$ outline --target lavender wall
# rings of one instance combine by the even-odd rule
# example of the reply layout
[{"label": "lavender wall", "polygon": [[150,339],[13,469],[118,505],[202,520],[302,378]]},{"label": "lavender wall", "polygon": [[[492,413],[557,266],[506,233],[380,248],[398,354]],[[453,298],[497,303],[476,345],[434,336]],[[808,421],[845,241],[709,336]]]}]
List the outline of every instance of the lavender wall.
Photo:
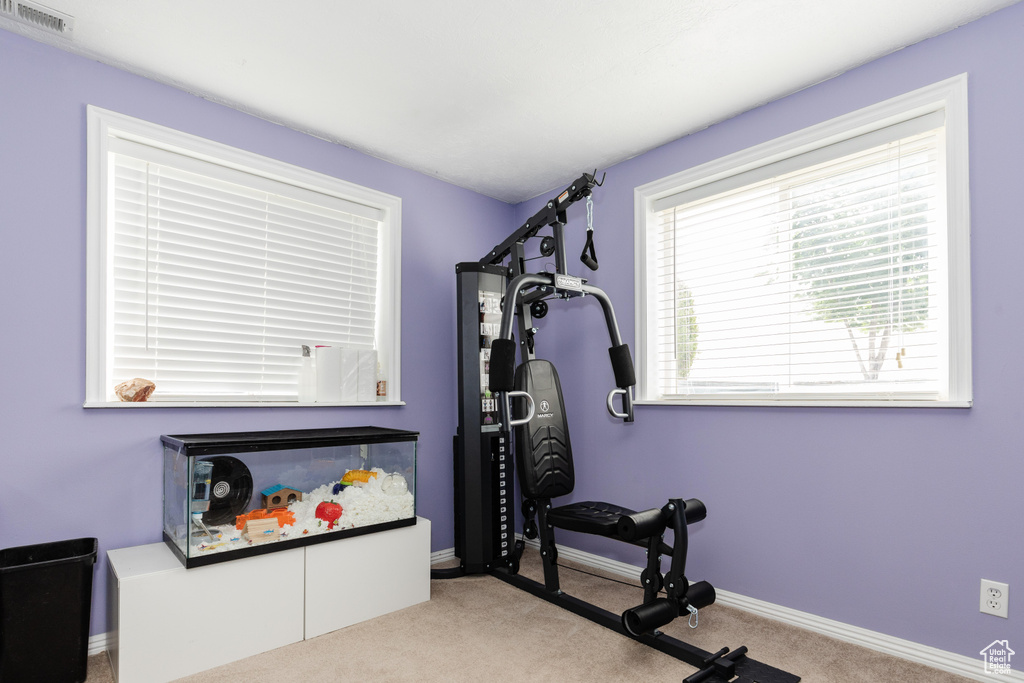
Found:
[{"label": "lavender wall", "polygon": [[[640,508],[655,506],[671,495],[702,498],[710,509],[708,519],[692,528],[690,574],[727,590],[972,657],[997,637],[1024,645],[1024,607],[1016,601],[1009,620],[979,614],[980,578],[1008,582],[1018,594],[1024,584],[1024,506],[1020,492],[1024,476],[1021,337],[1024,332],[1019,259],[1024,250],[1020,197],[1024,181],[1024,85],[1024,8],[1021,4],[861,67],[829,81],[614,166],[595,198],[595,224],[601,268],[590,279],[612,296],[625,338],[634,344],[633,188],[648,182],[966,71],[969,75],[971,166],[974,408],[968,409],[848,409],[683,407],[638,406],[634,425],[617,424],[606,415],[603,398],[613,384],[600,308],[595,301],[573,301],[539,323],[538,351],[558,364],[569,406],[577,464],[577,497],[608,500]],[[635,549],[566,533],[560,542],[637,564],[644,560]],[[571,251],[582,249],[582,209],[569,218]],[[538,209],[538,200],[517,206],[517,225]]]},{"label": "lavender wall", "polygon": [[[5,393],[0,400],[5,496],[0,497],[0,547],[95,535],[101,541],[92,632],[104,632],[105,550],[160,540],[160,434],[372,424],[420,430],[419,512],[432,520],[434,550],[452,547],[451,438],[455,425],[454,262],[476,258],[537,209],[537,201],[512,207],[188,95],[182,92],[0,31],[0,179],[0,290],[0,365]],[[562,304],[540,324],[539,351],[556,362],[563,377],[577,455],[579,496],[647,508],[672,495],[699,496],[709,505],[709,519],[692,528],[691,575],[738,593],[974,657],[995,638],[1021,638],[1021,616],[1005,620],[978,614],[979,579],[985,577],[1024,587],[1024,507],[1016,493],[1024,476],[1018,391],[1024,380],[1019,357],[1021,287],[1013,276],[1024,242],[1017,205],[1024,145],[1021,132],[1024,4],[1016,6],[609,169],[607,184],[595,196],[599,270],[590,279],[613,297],[624,336],[633,346],[632,190],[638,185],[965,71],[970,78],[975,407],[970,410],[638,407],[636,424],[623,425],[608,418],[603,403],[612,382],[600,309],[593,299]],[[93,104],[280,159],[400,196],[403,200],[403,374],[405,408],[373,408],[84,410],[85,248],[85,104]],[[565,533],[563,543],[640,564],[632,549]],[[581,209],[573,214],[569,234],[573,250],[582,249]]]},{"label": "lavender wall", "polygon": [[[453,545],[451,440],[455,427],[455,263],[485,251],[512,221],[512,207],[395,166],[0,30],[0,257],[0,367],[4,392],[0,398],[0,456],[5,494],[0,499],[0,548],[86,536],[99,537],[101,559],[96,572],[92,633],[104,633],[106,550],[160,541],[161,521],[161,434],[371,425],[420,430],[418,513],[432,520],[433,548],[449,548]],[[402,197],[403,203],[403,407],[350,408],[147,409],[143,410],[84,409],[86,189],[85,105],[92,104],[305,167]]]}]

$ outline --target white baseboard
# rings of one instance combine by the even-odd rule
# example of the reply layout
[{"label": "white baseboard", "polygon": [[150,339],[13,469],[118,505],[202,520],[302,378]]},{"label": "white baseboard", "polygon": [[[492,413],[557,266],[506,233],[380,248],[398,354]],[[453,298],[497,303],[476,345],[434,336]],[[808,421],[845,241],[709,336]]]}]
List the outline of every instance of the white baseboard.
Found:
[{"label": "white baseboard", "polygon": [[716,589],[719,603],[870,649],[961,676],[976,681],[1019,683],[1024,682],[1024,673],[1016,670],[1006,674],[985,674],[983,659],[969,657],[851,625],[722,590]]},{"label": "white baseboard", "polygon": [[102,633],[90,636],[88,643],[88,655],[91,656],[102,653],[109,648],[109,633]]},{"label": "white baseboard", "polygon": [[431,553],[430,560],[431,565],[456,558],[454,548],[450,548],[448,549],[442,550]]},{"label": "white baseboard", "polygon": [[[1006,674],[985,674],[983,659],[965,656],[781,606],[716,588],[717,603],[732,607],[876,651],[958,675],[972,680],[990,683],[1024,683],[1024,672],[1014,670]],[[559,557],[639,582],[642,568],[569,547],[557,545]],[[526,540],[527,545],[537,548],[540,543],[536,540]]]}]

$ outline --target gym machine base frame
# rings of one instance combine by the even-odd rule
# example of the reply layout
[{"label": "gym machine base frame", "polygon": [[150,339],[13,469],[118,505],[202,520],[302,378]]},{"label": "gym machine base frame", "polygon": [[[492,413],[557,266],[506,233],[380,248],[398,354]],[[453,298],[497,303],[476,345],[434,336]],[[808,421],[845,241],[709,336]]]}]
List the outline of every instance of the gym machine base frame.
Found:
[{"label": "gym machine base frame", "polygon": [[507,583],[588,620],[697,668],[697,672],[685,679],[685,683],[798,683],[799,677],[746,656],[747,648],[742,646],[731,652],[727,647],[713,654],[658,631],[637,635],[629,633],[622,624],[621,616],[558,590],[550,591],[542,584],[503,567],[490,571],[491,575]]}]

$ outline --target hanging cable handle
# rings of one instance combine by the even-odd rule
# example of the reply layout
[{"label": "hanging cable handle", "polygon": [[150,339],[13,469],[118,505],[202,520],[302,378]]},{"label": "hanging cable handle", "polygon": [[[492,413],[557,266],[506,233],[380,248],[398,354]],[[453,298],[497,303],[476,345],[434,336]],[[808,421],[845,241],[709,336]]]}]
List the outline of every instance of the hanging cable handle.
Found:
[{"label": "hanging cable handle", "polygon": [[589,193],[586,197],[587,219],[587,237],[580,259],[585,265],[593,271],[598,270],[598,261],[596,255],[593,237],[594,232],[593,223],[593,203],[591,195]]}]

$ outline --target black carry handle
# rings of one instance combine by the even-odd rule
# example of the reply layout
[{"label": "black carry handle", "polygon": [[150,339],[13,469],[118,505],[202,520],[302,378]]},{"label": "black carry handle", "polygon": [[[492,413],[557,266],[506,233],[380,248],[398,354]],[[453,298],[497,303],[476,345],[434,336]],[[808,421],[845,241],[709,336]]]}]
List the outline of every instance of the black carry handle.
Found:
[{"label": "black carry handle", "polygon": [[593,271],[598,270],[598,265],[593,238],[593,230],[589,229],[587,232],[587,239],[580,257],[580,260],[589,268]]}]

